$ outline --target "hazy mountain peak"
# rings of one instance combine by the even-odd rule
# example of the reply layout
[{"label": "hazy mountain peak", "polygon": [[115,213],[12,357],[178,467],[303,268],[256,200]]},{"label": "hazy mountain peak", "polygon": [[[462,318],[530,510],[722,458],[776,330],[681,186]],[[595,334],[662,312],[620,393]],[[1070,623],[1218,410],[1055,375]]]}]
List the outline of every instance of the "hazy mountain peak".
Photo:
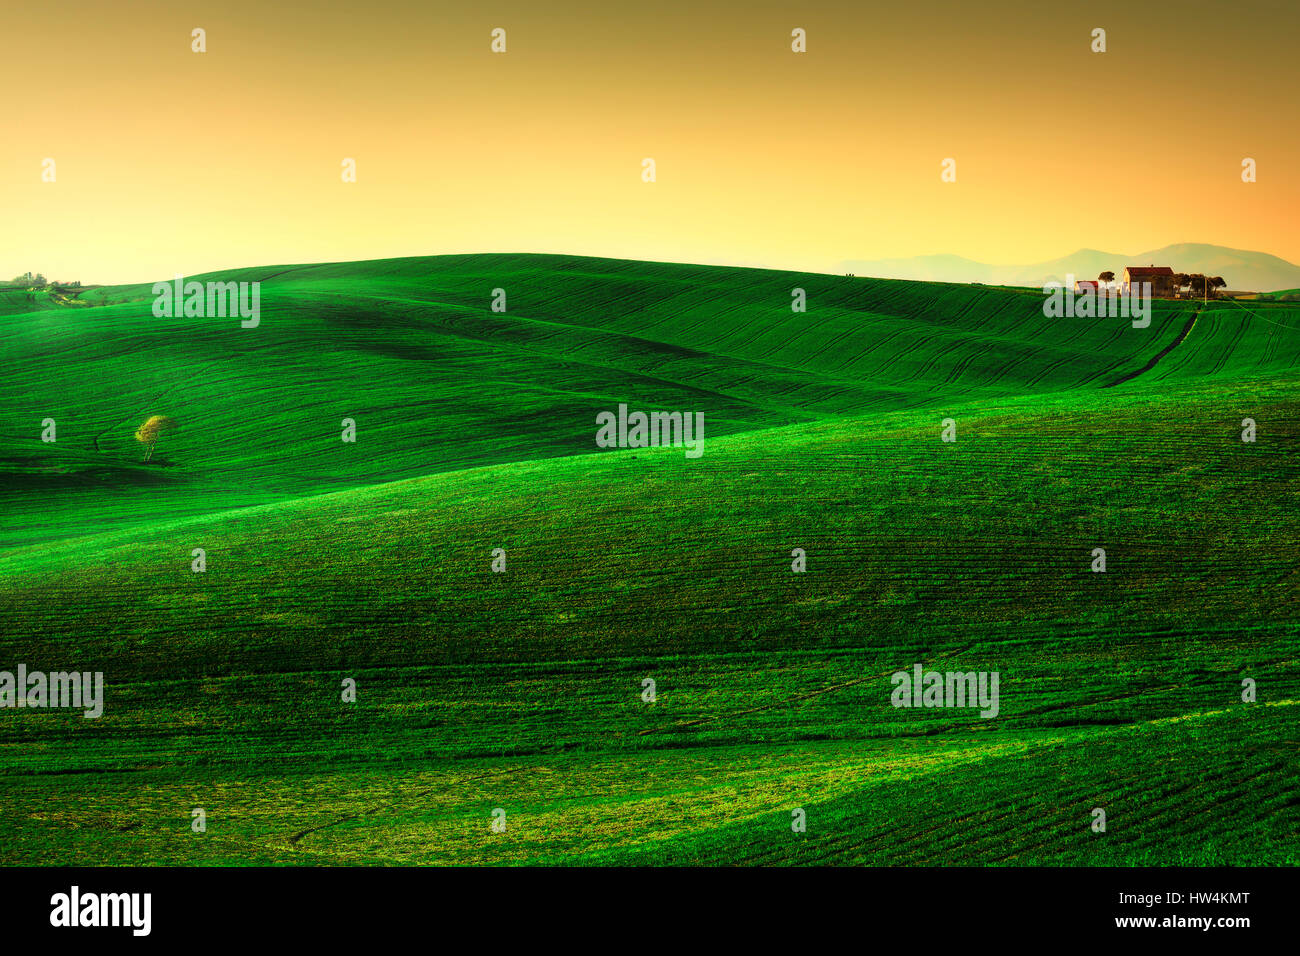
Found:
[{"label": "hazy mountain peak", "polygon": [[845,260],[835,267],[836,272],[901,279],[1006,285],[1039,286],[1049,281],[1064,281],[1069,274],[1077,278],[1095,278],[1101,271],[1111,271],[1118,275],[1129,265],[1169,265],[1178,272],[1195,272],[1223,276],[1231,290],[1270,291],[1300,287],[1300,266],[1267,253],[1235,249],[1211,244],[1186,242],[1133,254],[1116,253],[1084,248],[1054,260],[1024,265],[993,265],[950,254],[931,255],[879,260]]}]

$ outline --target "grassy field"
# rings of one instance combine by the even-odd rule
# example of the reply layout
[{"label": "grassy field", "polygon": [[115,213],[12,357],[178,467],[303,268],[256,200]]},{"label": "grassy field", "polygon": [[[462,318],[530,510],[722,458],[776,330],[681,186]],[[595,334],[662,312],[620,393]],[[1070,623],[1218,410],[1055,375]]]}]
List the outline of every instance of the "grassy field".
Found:
[{"label": "grassy field", "polygon": [[[1181,864],[1300,862],[1300,642],[1296,637],[1300,536],[1300,304],[1159,302],[1148,329],[1121,319],[1044,319],[1041,294],[1007,289],[522,254],[245,269],[206,278],[263,282],[259,327],[224,318],[155,318],[149,285],[86,290],[78,307],[0,289],[0,668],[103,670],[109,690],[103,716],[0,708],[0,863]],[[595,448],[595,416],[618,406],[705,413],[705,451]],[[890,674],[913,666],[1000,674],[1000,711],[892,707]],[[180,421],[146,464],[132,433],[152,413]],[[356,420],[357,442],[340,441],[341,419]],[[806,290],[808,312],[791,312],[793,288]],[[207,832],[191,831],[194,807],[207,811]],[[1242,702],[1242,679],[1256,681],[1258,701]],[[55,419],[57,442],[41,442],[43,420]],[[1106,573],[1092,572],[1094,548],[1106,549]],[[356,702],[340,700],[345,678],[357,681]],[[206,572],[190,570],[194,548],[206,551]],[[495,288],[507,292],[507,311],[490,310]],[[1256,422],[1256,442],[1241,441],[1243,418]],[[942,420],[955,421],[957,441],[941,441]]]}]

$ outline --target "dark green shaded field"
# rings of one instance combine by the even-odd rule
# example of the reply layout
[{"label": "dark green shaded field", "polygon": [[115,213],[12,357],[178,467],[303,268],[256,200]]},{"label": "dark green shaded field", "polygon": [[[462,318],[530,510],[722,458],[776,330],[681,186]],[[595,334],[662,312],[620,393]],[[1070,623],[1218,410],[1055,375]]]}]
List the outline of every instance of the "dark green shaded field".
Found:
[{"label": "dark green shaded field", "polygon": [[[248,270],[222,278],[267,276],[260,329],[227,320],[155,320],[145,288],[111,292],[136,304],[0,315],[3,478],[0,667],[103,669],[110,688],[104,717],[0,709],[0,858],[7,862],[208,863],[1295,863],[1299,836],[1296,599],[1299,309],[1211,302],[1188,336],[1146,373],[1112,388],[1172,342],[1198,305],[1164,302],[1147,330],[1120,320],[1047,320],[1031,292],[604,260],[487,256]],[[689,461],[679,449],[595,450],[595,413],[623,402],[645,409],[705,411],[705,455]],[[912,667],[1000,672],[1001,713],[891,707],[889,674]],[[183,421],[146,466],[130,434],[153,412]],[[357,444],[339,442],[339,419],[357,418]],[[809,313],[789,312],[793,286],[808,290]],[[59,421],[58,443],[38,441],[43,417]],[[509,312],[488,311],[492,288],[507,289]],[[191,808],[208,812],[208,833],[189,831]],[[792,548],[806,549],[808,573],[791,573]],[[345,676],[360,688],[355,705],[339,701]],[[1089,571],[1095,547],[1107,549],[1107,573]],[[958,441],[940,442],[942,418],[957,421]],[[1244,677],[1258,681],[1258,703],[1242,703]],[[190,571],[191,549],[206,549],[207,572]],[[507,573],[491,573],[492,549],[506,549]],[[792,809],[807,811],[807,833],[790,831]],[[1107,810],[1107,833],[1088,829],[1096,807]],[[1257,421],[1258,441],[1240,441],[1244,417]],[[506,810],[507,832],[491,832],[492,809]],[[644,678],[656,680],[657,701],[640,699]]]}]

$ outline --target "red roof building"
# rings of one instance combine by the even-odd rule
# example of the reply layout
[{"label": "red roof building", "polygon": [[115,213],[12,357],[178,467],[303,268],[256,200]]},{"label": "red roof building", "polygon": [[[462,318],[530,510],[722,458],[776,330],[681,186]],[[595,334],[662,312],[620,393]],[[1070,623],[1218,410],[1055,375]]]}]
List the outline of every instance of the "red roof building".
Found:
[{"label": "red roof building", "polygon": [[1174,293],[1174,272],[1170,267],[1164,266],[1158,267],[1151,265],[1146,267],[1136,266],[1130,266],[1125,268],[1122,278],[1122,287],[1124,292],[1129,292],[1134,285],[1139,286],[1144,283],[1151,285],[1151,295],[1171,297]]}]

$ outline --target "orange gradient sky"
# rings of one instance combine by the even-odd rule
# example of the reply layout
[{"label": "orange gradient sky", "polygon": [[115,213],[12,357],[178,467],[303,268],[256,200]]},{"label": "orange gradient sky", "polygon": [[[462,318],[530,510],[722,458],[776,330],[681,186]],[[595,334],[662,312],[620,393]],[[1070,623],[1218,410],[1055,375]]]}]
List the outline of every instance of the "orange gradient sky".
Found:
[{"label": "orange gradient sky", "polygon": [[[53,3],[10,9],[0,75],[12,105],[0,151],[0,275],[37,270],[52,278],[98,282],[142,281],[235,266],[484,251],[554,252],[832,271],[840,260],[951,253],[993,263],[1036,262],[1088,247],[1129,254],[1177,242],[1206,242],[1272,253],[1300,263],[1300,134],[1295,47],[1300,6],[1291,2],[1181,3],[677,3],[261,3]],[[490,53],[490,30],[507,29],[508,53]],[[808,53],[790,52],[792,28],[807,29]],[[1108,53],[1090,52],[1092,28],[1107,29]],[[357,159],[358,183],[340,182],[342,158]],[[192,28],[206,28],[208,53],[190,52]],[[1258,183],[1241,182],[1242,158],[1258,161]],[[641,182],[642,157],[656,159],[658,182]],[[957,160],[957,183],[939,181],[944,157]],[[40,182],[45,157],[57,161],[57,182]]]}]

